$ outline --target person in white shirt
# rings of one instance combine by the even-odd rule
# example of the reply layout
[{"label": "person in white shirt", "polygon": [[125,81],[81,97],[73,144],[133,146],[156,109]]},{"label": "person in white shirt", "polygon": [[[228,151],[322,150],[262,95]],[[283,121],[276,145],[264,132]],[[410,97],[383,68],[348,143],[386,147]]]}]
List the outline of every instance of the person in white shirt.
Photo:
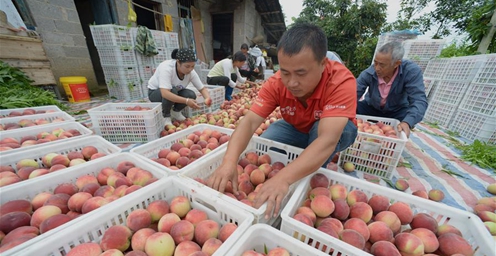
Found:
[{"label": "person in white shirt", "polygon": [[198,75],[194,70],[195,64],[197,60],[194,51],[190,49],[176,49],[171,53],[172,60],[167,60],[160,63],[155,72],[148,82],[148,97],[151,102],[162,102],[162,113],[165,120],[165,124],[171,124],[171,118],[180,121],[185,120],[185,117],[181,114],[181,110],[187,106],[194,109],[199,109],[200,107],[196,101],[196,93],[191,90],[186,88],[190,82],[201,94],[204,97],[206,106],[210,106],[212,103],[208,90],[202,83]]},{"label": "person in white shirt", "polygon": [[255,86],[255,83],[247,80],[246,78],[243,78],[239,72],[239,68],[246,62],[246,57],[241,51],[237,51],[234,55],[232,59],[227,58],[217,62],[214,66],[209,72],[207,76],[207,84],[221,86],[225,86],[225,100],[230,100],[233,98],[231,96],[234,88],[244,89],[244,86],[235,84],[238,82],[242,84],[247,83]]}]

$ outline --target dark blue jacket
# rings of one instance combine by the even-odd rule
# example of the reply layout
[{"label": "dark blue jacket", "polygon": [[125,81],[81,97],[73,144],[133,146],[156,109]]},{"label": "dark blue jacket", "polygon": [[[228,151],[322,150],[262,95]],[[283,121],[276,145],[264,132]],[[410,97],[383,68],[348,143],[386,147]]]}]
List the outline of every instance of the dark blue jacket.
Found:
[{"label": "dark blue jacket", "polygon": [[390,89],[385,106],[381,109],[380,105],[381,97],[378,87],[378,78],[373,65],[361,72],[357,80],[357,95],[359,100],[368,86],[368,91],[364,100],[371,106],[380,111],[389,112],[394,112],[407,107],[407,113],[404,119],[399,121],[407,122],[412,127],[422,120],[428,106],[422,72],[419,66],[410,60],[402,60],[398,73]]}]

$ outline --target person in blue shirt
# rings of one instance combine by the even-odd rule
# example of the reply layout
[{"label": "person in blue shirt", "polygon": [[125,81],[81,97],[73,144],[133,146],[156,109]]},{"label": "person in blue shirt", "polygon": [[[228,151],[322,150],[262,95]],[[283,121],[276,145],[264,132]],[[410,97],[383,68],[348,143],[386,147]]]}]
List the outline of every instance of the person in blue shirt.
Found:
[{"label": "person in blue shirt", "polygon": [[389,42],[380,47],[376,53],[373,65],[361,72],[357,80],[357,97],[360,99],[368,87],[368,91],[363,100],[358,102],[357,107],[357,114],[389,118],[393,118],[399,120],[398,131],[404,131],[408,138],[411,129],[422,120],[428,106],[422,72],[419,66],[410,60],[403,60],[404,48],[400,42]]}]

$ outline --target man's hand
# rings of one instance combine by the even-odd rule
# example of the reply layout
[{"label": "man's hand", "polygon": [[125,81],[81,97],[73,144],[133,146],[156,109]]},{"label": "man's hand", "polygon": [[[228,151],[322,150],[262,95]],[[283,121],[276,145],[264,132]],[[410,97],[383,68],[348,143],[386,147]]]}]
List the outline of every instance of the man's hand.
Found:
[{"label": "man's hand", "polygon": [[[254,207],[258,209],[261,205],[267,202],[267,207],[265,213],[265,219],[269,219],[272,217],[277,217],[281,209],[281,205],[282,201],[288,192],[290,185],[286,182],[282,180],[276,178],[277,175],[272,178],[266,181],[258,192],[254,201]],[[273,214],[271,217],[272,210],[274,210]]]},{"label": "man's hand", "polygon": [[207,185],[212,188],[222,193],[223,193],[227,185],[228,181],[232,182],[233,191],[235,195],[238,195],[238,182],[237,163],[231,164],[233,163],[227,163],[223,162],[214,172],[207,180]]},{"label": "man's hand", "polygon": [[405,122],[402,122],[397,126],[398,132],[404,131],[407,137],[408,139],[410,134],[410,129],[409,124]]}]

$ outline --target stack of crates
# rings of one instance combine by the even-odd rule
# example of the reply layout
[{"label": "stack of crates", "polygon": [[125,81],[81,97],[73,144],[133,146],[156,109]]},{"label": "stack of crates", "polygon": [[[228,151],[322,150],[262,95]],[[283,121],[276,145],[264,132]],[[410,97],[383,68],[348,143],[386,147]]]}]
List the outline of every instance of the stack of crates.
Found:
[{"label": "stack of crates", "polygon": [[429,61],[426,68],[423,73],[423,77],[424,81],[426,95],[429,101],[441,79],[443,78],[444,72],[449,64],[450,58],[434,58]]},{"label": "stack of crates", "polygon": [[424,121],[436,123],[443,127],[448,128],[452,122],[457,109],[464,98],[465,94],[481,65],[484,58],[484,55],[475,56],[471,56],[451,58],[446,66],[441,78],[430,98],[429,106],[424,117]]},{"label": "stack of crates", "polygon": [[460,133],[460,136],[470,141],[478,140],[496,144],[496,54],[485,55],[485,57],[481,62],[480,67],[475,75],[464,96],[456,113],[453,118],[453,122],[449,126],[449,130]]},{"label": "stack of crates", "polygon": [[135,41],[130,32],[132,28],[110,24],[108,25],[95,25],[90,27],[94,43],[98,51],[108,90],[110,96],[122,100],[130,100],[143,98],[141,87],[141,80],[138,68],[136,53],[134,49]]},{"label": "stack of crates", "polygon": [[439,56],[443,48],[445,43],[445,39],[434,39],[422,40],[416,39],[414,40],[407,40],[403,41],[403,45],[405,50],[404,58],[409,59],[418,64],[423,73],[425,71],[428,64],[432,58]]}]

